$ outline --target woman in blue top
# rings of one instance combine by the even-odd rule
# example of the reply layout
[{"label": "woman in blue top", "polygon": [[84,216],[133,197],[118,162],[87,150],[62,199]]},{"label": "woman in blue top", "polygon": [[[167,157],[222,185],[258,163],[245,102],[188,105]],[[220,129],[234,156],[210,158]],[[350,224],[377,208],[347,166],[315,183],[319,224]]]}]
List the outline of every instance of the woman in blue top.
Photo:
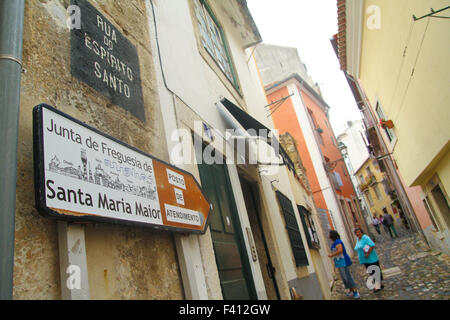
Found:
[{"label": "woman in blue top", "polygon": [[[380,280],[375,282],[375,287],[374,292],[378,292],[385,286],[380,282],[383,281],[383,277],[380,266],[378,257],[375,249],[375,245],[373,241],[368,236],[363,233],[362,229],[356,227],[355,234],[358,239],[355,248],[354,248],[358,255],[359,260],[360,264],[364,264],[367,270],[371,266],[377,266],[379,270]],[[371,276],[374,275],[375,271],[371,272]]]},{"label": "woman in blue top", "polygon": [[352,297],[356,299],[361,298],[356,288],[356,285],[350,273],[349,267],[351,266],[352,262],[346,251],[344,244],[340,238],[340,236],[338,232],[334,230],[330,230],[329,237],[333,242],[331,249],[332,253],[328,256],[334,258],[334,262],[336,267],[339,271],[342,280],[346,289],[349,289],[349,294],[348,292],[347,297]]}]

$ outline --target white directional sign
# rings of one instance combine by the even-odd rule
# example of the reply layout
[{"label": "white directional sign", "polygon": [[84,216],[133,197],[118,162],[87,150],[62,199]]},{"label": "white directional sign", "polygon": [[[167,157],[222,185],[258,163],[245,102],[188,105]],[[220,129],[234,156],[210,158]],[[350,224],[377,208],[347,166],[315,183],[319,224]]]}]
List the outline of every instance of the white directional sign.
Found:
[{"label": "white directional sign", "polygon": [[106,221],[118,223],[136,224],[177,231],[203,233],[206,229],[210,206],[199,185],[191,174],[161,161],[90,127],[47,105],[39,105],[34,110],[35,176],[37,207],[44,216],[76,221]]}]

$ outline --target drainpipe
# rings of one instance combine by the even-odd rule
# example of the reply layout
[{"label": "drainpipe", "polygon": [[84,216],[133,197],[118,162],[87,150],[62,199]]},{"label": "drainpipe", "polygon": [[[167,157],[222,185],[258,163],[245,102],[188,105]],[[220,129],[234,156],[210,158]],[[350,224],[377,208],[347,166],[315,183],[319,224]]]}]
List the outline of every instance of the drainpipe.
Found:
[{"label": "drainpipe", "polygon": [[11,300],[13,292],[14,241],[15,219],[16,184],[17,156],[18,128],[21,72],[22,72],[22,54],[24,7],[24,0],[0,0],[0,156],[0,258],[0,300]]}]

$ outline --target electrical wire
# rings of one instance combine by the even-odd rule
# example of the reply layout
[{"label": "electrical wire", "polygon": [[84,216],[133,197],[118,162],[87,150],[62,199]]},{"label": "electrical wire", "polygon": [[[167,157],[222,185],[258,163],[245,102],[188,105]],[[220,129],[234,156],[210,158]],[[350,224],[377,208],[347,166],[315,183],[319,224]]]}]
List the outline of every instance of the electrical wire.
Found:
[{"label": "electrical wire", "polygon": [[403,56],[399,71],[398,71],[396,83],[394,89],[391,100],[390,104],[392,105],[395,95],[397,92],[397,90],[401,73],[402,71],[406,55],[409,44],[414,27],[415,21],[416,20],[411,20],[410,27],[407,38],[405,47],[403,52]]},{"label": "electrical wire", "polygon": [[428,17],[427,22],[421,41],[415,60],[411,74],[408,81],[406,89],[402,98],[402,100],[400,106],[394,119],[394,122],[396,122],[398,117],[400,114],[403,107],[406,96],[408,91],[409,91],[409,87],[411,83],[419,57],[423,47],[423,45],[428,28],[430,21],[430,17],[429,19]]}]

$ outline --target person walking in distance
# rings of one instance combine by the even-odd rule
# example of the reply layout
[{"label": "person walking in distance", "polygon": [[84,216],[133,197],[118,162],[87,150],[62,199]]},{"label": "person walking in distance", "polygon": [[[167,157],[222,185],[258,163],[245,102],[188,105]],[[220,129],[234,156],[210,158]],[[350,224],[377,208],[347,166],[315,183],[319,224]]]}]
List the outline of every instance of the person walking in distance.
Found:
[{"label": "person walking in distance", "polygon": [[[357,238],[357,242],[354,249],[357,253],[360,264],[364,264],[365,267],[372,270],[370,274],[371,277],[375,277],[375,281],[374,292],[378,292],[385,287],[382,283],[383,279],[383,274],[382,274],[378,256],[375,249],[375,243],[371,240],[369,236],[365,235],[361,228],[355,228],[355,234]],[[379,273],[377,276],[377,271]]]},{"label": "person walking in distance", "polygon": [[347,253],[347,252],[338,232],[332,229],[329,233],[329,237],[333,242],[331,249],[332,253],[328,256],[334,260],[335,266],[339,271],[342,280],[346,289],[348,289],[347,297],[352,297],[359,300],[360,296],[358,290],[356,289],[356,285],[353,279],[349,269],[352,264],[351,260]]},{"label": "person walking in distance", "polygon": [[380,224],[381,223],[379,219],[378,219],[376,215],[373,216],[372,224],[377,232],[377,233],[381,235]]},{"label": "person walking in distance", "polygon": [[388,223],[384,221],[384,217],[385,216],[381,215],[380,214],[379,219],[384,227],[385,232],[389,234],[391,237],[392,239],[393,237],[392,232],[387,224]]},{"label": "person walking in distance", "polygon": [[383,215],[380,214],[378,218],[379,223],[380,222],[379,226],[380,224],[380,232],[381,230],[381,225],[383,225],[385,232],[390,234],[390,232],[388,228],[387,229],[384,223]]},{"label": "person walking in distance", "polygon": [[383,224],[385,227],[389,232],[391,236],[391,238],[394,238],[393,234],[396,237],[398,237],[398,235],[395,228],[394,223],[393,217],[389,214],[385,208],[383,210],[384,214],[383,219]]}]

